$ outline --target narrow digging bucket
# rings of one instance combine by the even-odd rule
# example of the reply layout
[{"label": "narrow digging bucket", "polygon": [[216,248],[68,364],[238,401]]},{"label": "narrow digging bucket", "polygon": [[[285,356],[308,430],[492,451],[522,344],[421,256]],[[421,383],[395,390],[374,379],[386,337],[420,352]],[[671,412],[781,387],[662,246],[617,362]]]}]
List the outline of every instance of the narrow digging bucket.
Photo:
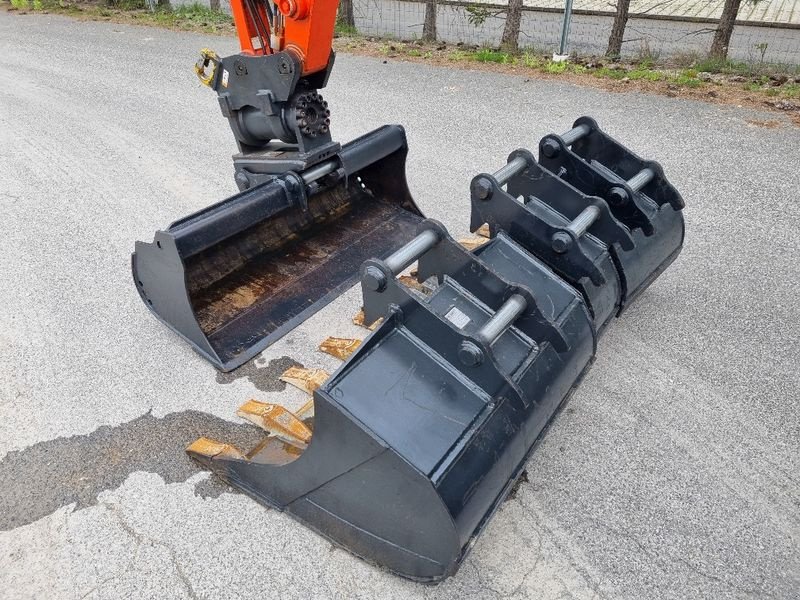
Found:
[{"label": "narrow digging bucket", "polygon": [[422,216],[408,191],[405,175],[407,143],[401,126],[385,126],[349,143],[329,159],[301,173],[288,172],[183,219],[156,233],[153,243],[137,242],[132,259],[133,276],[141,297],[152,312],[219,369],[227,372],[241,365],[336,298],[357,280],[360,263],[373,256],[385,256],[412,237]]}]

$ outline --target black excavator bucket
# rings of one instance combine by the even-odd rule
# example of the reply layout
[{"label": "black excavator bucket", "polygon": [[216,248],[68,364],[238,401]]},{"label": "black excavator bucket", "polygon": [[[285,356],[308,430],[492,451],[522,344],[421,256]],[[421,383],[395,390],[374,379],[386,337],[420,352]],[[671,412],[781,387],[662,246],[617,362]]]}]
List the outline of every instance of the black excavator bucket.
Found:
[{"label": "black excavator bucket", "polygon": [[[411,579],[432,582],[453,574],[475,538],[516,480],[537,437],[581,376],[594,354],[595,336],[592,322],[580,295],[546,267],[501,233],[476,256],[455,243],[440,224],[425,220],[414,239],[385,260],[368,260],[361,269],[365,324],[384,319],[335,374],[314,392],[314,432],[307,447],[300,440],[292,444],[277,437],[246,454],[219,442],[202,439],[188,448],[189,453],[231,484],[265,504],[284,510],[351,552]],[[419,258],[418,281],[436,277],[441,282],[426,295],[402,284],[395,275]]]},{"label": "black excavator bucket", "polygon": [[199,353],[224,372],[236,368],[333,300],[356,281],[358,266],[369,257],[384,256],[410,238],[422,216],[409,193],[405,179],[406,139],[401,126],[385,126],[345,145],[330,158],[302,172],[286,172],[170,225],[166,231],[157,231],[153,243],[137,242],[131,265],[137,288],[146,305],[162,322],[186,339]]},{"label": "black excavator bucket", "polygon": [[471,183],[472,212],[470,229],[474,232],[487,223],[492,236],[502,230],[582,292],[599,330],[624,310],[681,252],[685,231],[682,197],[668,181],[658,163],[641,159],[601,130],[593,119],[583,116],[563,136],[547,135],[540,143],[539,163],[528,150],[517,150],[510,155],[506,166],[493,175],[480,174]]},{"label": "black excavator bucket", "polygon": [[[477,176],[472,183],[473,230],[488,222],[489,235],[470,251],[452,239],[441,224],[426,219],[416,226],[415,236],[385,259],[368,259],[360,269],[363,304],[360,323],[376,327],[365,340],[328,339],[320,348],[346,361],[331,377],[319,370],[286,372],[285,380],[301,384],[314,398],[295,414],[278,405],[249,400],[237,413],[270,433],[260,445],[246,453],[224,443],[201,438],[186,450],[227,482],[265,504],[286,512],[337,544],[400,575],[423,582],[436,582],[455,573],[479,534],[514,485],[538,439],[593,361],[600,330],[677,255],[683,236],[683,223],[678,208],[623,169],[603,157],[602,167],[587,160],[550,172],[525,151],[516,151],[497,173]],[[569,176],[588,168],[617,183],[623,179],[631,198],[614,209],[601,188],[577,187]],[[416,262],[416,278],[402,274]],[[653,227],[646,232],[641,213],[649,218]],[[561,151],[568,149],[570,136],[565,134]]]}]

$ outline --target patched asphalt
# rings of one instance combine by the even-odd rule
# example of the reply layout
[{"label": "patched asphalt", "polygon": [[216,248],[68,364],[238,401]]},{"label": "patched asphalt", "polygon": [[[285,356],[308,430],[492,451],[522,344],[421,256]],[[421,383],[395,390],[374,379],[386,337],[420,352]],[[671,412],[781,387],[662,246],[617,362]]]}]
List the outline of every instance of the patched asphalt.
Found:
[{"label": "patched asphalt", "polygon": [[[687,241],[679,259],[600,340],[596,362],[527,464],[527,475],[488,526],[457,576],[434,588],[406,582],[356,559],[290,519],[214,482],[182,453],[186,443],[203,434],[249,446],[259,434],[235,419],[235,409],[249,397],[299,407],[307,398],[275,379],[292,362],[333,371],[339,362],[315,349],[325,335],[364,336],[351,320],[360,302],[355,288],[277,343],[243,371],[221,376],[150,315],[135,292],[129,269],[134,241],[235,191],[230,160],[235,144],[211,91],[199,85],[191,68],[200,48],[213,47],[222,55],[236,51],[234,39],[37,15],[0,14],[0,316],[0,598],[386,598],[792,598],[800,591],[800,365],[798,300],[800,130],[776,114],[635,93],[617,94],[550,81],[340,55],[325,95],[333,110],[333,132],[342,142],[390,121],[405,125],[409,139],[408,183],[421,209],[460,236],[468,232],[468,182],[478,172],[495,170],[518,147],[534,148],[545,133],[564,131],[579,115],[588,114],[637,153],[658,160],[686,200]],[[777,129],[754,125],[764,120],[781,120]]]}]

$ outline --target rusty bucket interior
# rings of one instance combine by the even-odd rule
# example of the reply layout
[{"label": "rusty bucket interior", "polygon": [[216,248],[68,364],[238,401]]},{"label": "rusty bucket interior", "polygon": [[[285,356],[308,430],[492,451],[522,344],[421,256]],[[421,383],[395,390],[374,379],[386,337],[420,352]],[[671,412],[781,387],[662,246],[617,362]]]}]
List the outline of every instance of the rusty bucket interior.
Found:
[{"label": "rusty bucket interior", "polygon": [[158,318],[184,338],[219,369],[228,372],[244,363],[348,289],[357,279],[359,265],[369,257],[384,256],[411,238],[422,215],[409,193],[405,177],[406,141],[402,128],[388,125],[346,145],[332,158],[308,173],[286,172],[170,225],[165,231],[157,231],[153,243],[137,242],[132,259],[133,276],[141,297]]}]

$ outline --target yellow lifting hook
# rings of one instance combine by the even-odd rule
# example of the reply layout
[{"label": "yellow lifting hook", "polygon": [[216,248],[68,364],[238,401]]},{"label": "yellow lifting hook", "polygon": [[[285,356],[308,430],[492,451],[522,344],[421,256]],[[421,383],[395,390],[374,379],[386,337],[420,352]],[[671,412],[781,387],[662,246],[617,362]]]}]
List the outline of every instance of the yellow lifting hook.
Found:
[{"label": "yellow lifting hook", "polygon": [[[216,52],[207,48],[205,48],[200,51],[200,57],[194,67],[195,72],[202,83],[207,86],[211,87],[217,71],[217,68],[221,61]],[[210,71],[205,71],[210,67]]]}]

